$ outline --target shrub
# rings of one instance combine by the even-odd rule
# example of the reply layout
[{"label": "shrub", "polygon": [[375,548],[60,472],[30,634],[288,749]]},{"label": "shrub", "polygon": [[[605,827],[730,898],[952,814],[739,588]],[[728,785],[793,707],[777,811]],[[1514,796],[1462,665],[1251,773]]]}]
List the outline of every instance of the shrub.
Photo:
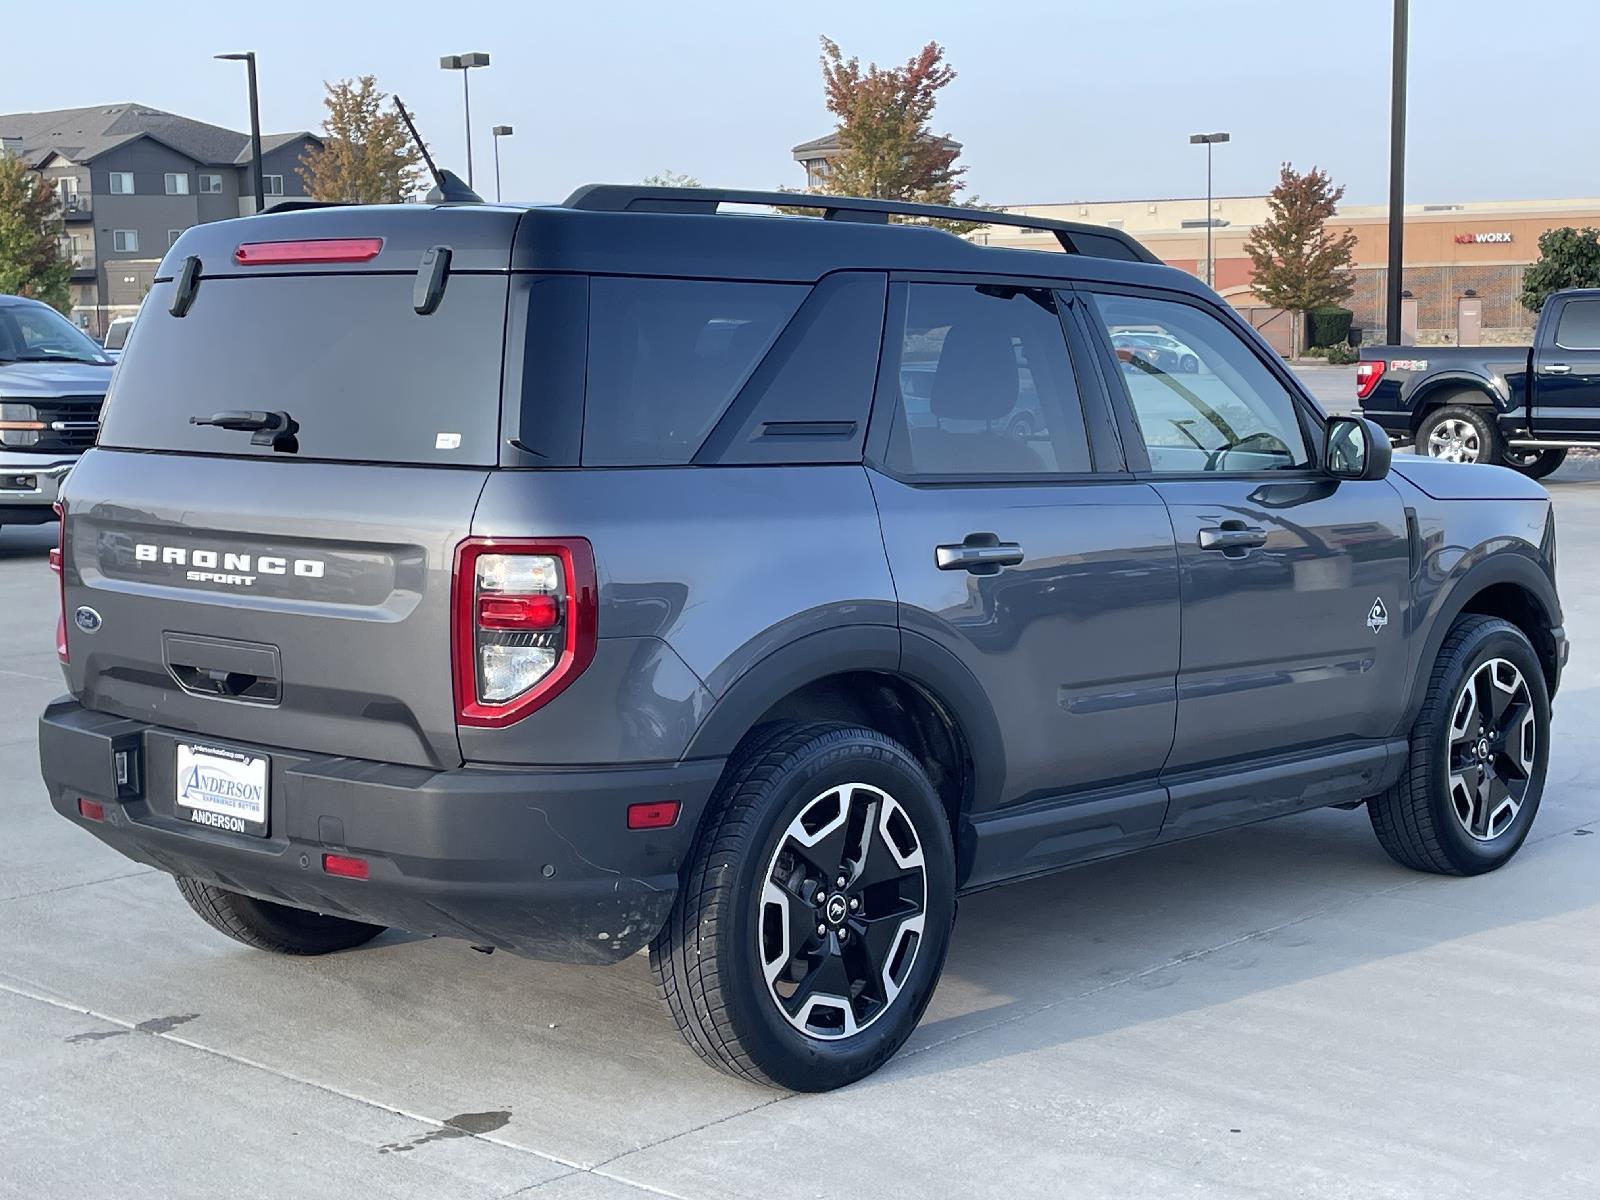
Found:
[{"label": "shrub", "polygon": [[1307,348],[1304,352],[1303,357],[1316,359],[1327,358],[1329,354],[1329,348],[1321,345],[1314,345]]},{"label": "shrub", "polygon": [[1309,311],[1306,315],[1308,340],[1315,346],[1327,347],[1347,342],[1354,314],[1350,309],[1336,306],[1328,306]]},{"label": "shrub", "polygon": [[1339,342],[1328,347],[1326,356],[1329,363],[1333,365],[1350,365],[1356,363],[1359,359],[1359,352],[1346,342]]}]

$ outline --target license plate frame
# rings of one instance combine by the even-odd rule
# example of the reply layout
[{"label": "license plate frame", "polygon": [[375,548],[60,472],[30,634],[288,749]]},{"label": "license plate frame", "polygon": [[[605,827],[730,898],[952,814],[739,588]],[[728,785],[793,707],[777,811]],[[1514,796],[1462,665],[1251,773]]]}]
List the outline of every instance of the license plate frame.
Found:
[{"label": "license plate frame", "polygon": [[270,757],[206,743],[179,741],[174,756],[174,813],[179,819],[222,832],[265,838],[268,833],[270,814]]}]

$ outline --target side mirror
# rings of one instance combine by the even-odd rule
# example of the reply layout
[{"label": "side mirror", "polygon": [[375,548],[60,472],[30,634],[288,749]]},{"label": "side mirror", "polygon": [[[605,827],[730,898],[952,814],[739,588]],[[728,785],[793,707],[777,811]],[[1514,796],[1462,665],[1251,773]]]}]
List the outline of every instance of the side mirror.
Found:
[{"label": "side mirror", "polygon": [[1392,457],[1392,444],[1386,432],[1373,421],[1357,417],[1332,417],[1325,426],[1324,465],[1327,472],[1335,478],[1362,481],[1381,480],[1389,473]]}]

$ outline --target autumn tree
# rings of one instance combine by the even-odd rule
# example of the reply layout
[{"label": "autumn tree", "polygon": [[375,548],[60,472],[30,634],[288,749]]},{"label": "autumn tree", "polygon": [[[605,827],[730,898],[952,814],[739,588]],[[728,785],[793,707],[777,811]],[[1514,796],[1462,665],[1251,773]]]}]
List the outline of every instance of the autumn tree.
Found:
[{"label": "autumn tree", "polygon": [[1326,227],[1346,189],[1334,185],[1327,173],[1316,168],[1298,174],[1289,163],[1282,164],[1279,182],[1268,197],[1270,218],[1253,229],[1244,247],[1254,266],[1253,290],[1261,300],[1289,311],[1296,326],[1294,345],[1298,351],[1300,317],[1308,310],[1337,304],[1350,296],[1355,286],[1350,270],[1356,238],[1352,230],[1331,231]]},{"label": "autumn tree", "polygon": [[1590,227],[1579,229],[1565,227],[1545,231],[1538,239],[1540,258],[1525,272],[1520,298],[1521,302],[1528,310],[1538,313],[1551,293],[1560,289],[1580,287],[1591,288],[1600,287],[1600,230]]},{"label": "autumn tree", "polygon": [[0,151],[0,293],[26,296],[48,303],[65,314],[71,307],[69,282],[71,266],[61,251],[62,225],[55,194],[39,174],[28,169],[21,158]]},{"label": "autumn tree", "polygon": [[[965,167],[956,164],[959,153],[948,137],[935,134],[931,125],[939,93],[957,77],[944,58],[944,48],[932,41],[902,66],[883,69],[871,62],[864,69],[856,56],[845,58],[838,44],[823,36],[821,63],[826,106],[835,118],[840,153],[830,161],[825,191],[834,194],[950,206],[964,188]],[[976,227],[976,223],[941,223],[957,232]],[[966,204],[981,208],[974,199]]]},{"label": "autumn tree", "polygon": [[403,203],[422,185],[421,156],[397,110],[385,103],[389,96],[377,87],[374,75],[365,75],[355,79],[326,84],[324,104],[329,113],[323,123],[323,149],[306,152],[298,170],[313,199],[359,203]]},{"label": "autumn tree", "polygon": [[659,173],[648,176],[642,181],[644,185],[656,187],[684,187],[695,188],[703,186],[696,177],[688,174],[676,172],[669,169]]}]

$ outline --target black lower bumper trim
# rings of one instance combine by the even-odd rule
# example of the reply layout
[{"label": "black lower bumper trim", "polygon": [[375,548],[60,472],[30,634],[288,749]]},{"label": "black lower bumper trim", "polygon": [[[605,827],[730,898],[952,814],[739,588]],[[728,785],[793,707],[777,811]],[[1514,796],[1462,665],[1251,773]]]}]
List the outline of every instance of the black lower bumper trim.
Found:
[{"label": "black lower bumper trim", "polygon": [[[49,705],[39,727],[41,765],[53,807],[134,861],[271,901],[421,933],[462,938],[536,958],[583,963],[619,962],[648,944],[667,918],[700,816],[721,773],[722,759],[630,767],[533,771],[478,767],[439,771],[213,739],[99,713],[64,698]],[[267,837],[232,834],[180,819],[174,803],[176,744],[181,740],[221,745],[270,757]],[[626,806],[642,800],[678,800],[680,819],[669,830],[627,830]],[[321,856],[329,852],[366,858],[370,877],[359,881],[325,874]],[[78,810],[80,797],[100,803],[105,819],[89,821]]]}]

